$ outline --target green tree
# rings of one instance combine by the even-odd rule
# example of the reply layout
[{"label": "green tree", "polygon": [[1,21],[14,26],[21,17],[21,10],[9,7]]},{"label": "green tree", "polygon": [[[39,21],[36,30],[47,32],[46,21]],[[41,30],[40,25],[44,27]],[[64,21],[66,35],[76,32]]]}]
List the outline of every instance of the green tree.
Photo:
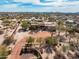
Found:
[{"label": "green tree", "polygon": [[22,21],[22,25],[21,23],[22,28],[26,30],[29,26],[29,22],[27,21]]},{"label": "green tree", "polygon": [[10,45],[13,41],[14,40],[10,37],[6,37],[3,43],[3,45],[7,45],[6,46]]},{"label": "green tree", "polygon": [[8,55],[9,54],[6,46],[2,45],[0,47],[0,59],[6,59],[6,58]]},{"label": "green tree", "polygon": [[51,37],[49,37],[45,39],[45,43],[49,46],[54,46],[58,44],[58,40],[57,39],[53,37],[54,38]]},{"label": "green tree", "polygon": [[33,43],[34,42],[34,38],[33,37],[29,37],[27,41],[29,43]]}]

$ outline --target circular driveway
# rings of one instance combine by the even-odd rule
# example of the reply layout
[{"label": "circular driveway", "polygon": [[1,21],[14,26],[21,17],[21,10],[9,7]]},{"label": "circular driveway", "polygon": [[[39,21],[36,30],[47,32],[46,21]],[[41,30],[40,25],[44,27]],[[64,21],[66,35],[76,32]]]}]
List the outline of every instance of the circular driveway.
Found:
[{"label": "circular driveway", "polygon": [[30,54],[23,54],[21,55],[21,59],[36,59],[38,58],[34,55],[29,53]]}]

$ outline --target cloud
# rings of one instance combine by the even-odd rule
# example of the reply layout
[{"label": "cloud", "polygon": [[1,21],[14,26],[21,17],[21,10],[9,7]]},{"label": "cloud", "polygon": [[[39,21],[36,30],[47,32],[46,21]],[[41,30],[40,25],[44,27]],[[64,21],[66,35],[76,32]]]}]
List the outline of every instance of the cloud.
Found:
[{"label": "cloud", "polygon": [[46,6],[57,6],[61,5],[61,4],[63,0],[14,0],[14,2],[22,2],[20,3],[25,4],[32,3],[30,4],[35,5]]},{"label": "cloud", "polygon": [[62,6],[66,6],[70,5],[68,6],[72,5],[70,6],[75,5],[73,6],[78,5],[79,5],[79,1],[75,1],[73,2],[67,1],[69,2],[64,1],[63,3],[62,1]]},{"label": "cloud", "polygon": [[3,5],[0,5],[0,8],[16,8],[18,6],[15,4],[7,4]]},{"label": "cloud", "polygon": [[49,3],[44,3],[39,0],[15,0],[15,2],[19,2],[26,3],[31,3],[37,5],[49,5],[47,6],[51,5],[50,6],[53,4],[52,0],[46,0],[48,1],[52,1]]},{"label": "cloud", "polygon": [[34,11],[39,12],[79,12],[79,0],[4,0],[0,1],[0,11],[18,11],[18,12],[20,11],[25,12],[23,11],[28,12],[36,12]]},{"label": "cloud", "polygon": [[[66,6],[70,5],[68,6],[73,5],[79,5],[79,1],[77,0],[5,0],[5,2],[18,4],[26,4],[27,5],[28,4],[35,5],[48,6],[52,6],[50,7],[57,6],[55,7]],[[2,3],[1,1],[0,3]],[[4,3],[4,0],[3,1]],[[73,3],[73,1],[74,1],[74,2]]]},{"label": "cloud", "polygon": [[[79,5],[79,1],[75,1],[71,3],[71,1],[69,0],[13,0],[16,2],[21,2],[25,4],[26,3],[27,4],[28,3],[32,3],[30,4],[35,5],[48,6],[52,6],[50,7],[54,6],[58,7],[57,6],[59,7],[62,6],[66,6],[70,5],[68,6],[73,5]],[[46,2],[46,3],[45,4],[45,2]]]}]

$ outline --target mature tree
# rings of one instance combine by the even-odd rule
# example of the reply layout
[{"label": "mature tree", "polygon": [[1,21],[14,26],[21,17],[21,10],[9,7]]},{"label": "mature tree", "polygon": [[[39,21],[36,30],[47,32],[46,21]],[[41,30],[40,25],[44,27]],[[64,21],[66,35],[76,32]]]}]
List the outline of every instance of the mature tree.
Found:
[{"label": "mature tree", "polygon": [[52,37],[54,38],[50,37],[49,37],[45,39],[45,41],[46,45],[50,46],[54,46],[58,44],[58,42],[57,38]]},{"label": "mature tree", "polygon": [[27,21],[22,21],[22,24],[21,25],[24,30],[26,30],[29,26],[29,22]]},{"label": "mature tree", "polygon": [[[48,37],[45,39],[45,43],[46,51],[48,54],[51,53],[52,53],[52,49],[55,48],[55,47],[58,43],[58,40],[56,38],[52,37]],[[52,48],[52,47],[53,47],[54,48]]]}]

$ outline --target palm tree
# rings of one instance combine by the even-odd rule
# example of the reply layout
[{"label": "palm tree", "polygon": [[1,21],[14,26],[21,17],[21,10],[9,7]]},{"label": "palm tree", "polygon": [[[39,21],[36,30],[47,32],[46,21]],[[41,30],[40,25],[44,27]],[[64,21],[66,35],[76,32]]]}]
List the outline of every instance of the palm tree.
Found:
[{"label": "palm tree", "polygon": [[33,37],[29,37],[27,41],[28,45],[31,46],[32,46],[33,42],[34,42],[34,38]]},{"label": "palm tree", "polygon": [[41,39],[43,38],[37,38],[36,43],[37,41],[40,45],[40,48],[42,44],[44,44],[43,40]]},{"label": "palm tree", "polygon": [[57,26],[58,34],[57,33],[58,43],[60,40],[60,35],[61,31],[64,31],[65,30],[64,25],[64,20],[63,22],[60,18],[57,22]]}]

